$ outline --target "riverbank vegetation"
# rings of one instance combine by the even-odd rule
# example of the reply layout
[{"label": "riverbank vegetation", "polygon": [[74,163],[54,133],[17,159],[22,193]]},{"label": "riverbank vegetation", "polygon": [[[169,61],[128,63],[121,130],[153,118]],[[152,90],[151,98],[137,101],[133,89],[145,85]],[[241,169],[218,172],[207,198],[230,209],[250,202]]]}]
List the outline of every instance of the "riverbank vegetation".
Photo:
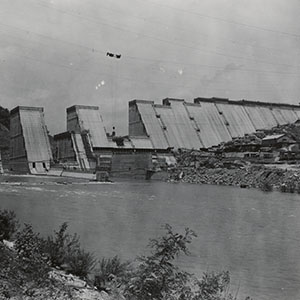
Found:
[{"label": "riverbank vegetation", "polygon": [[9,211],[0,211],[0,299],[87,299],[162,300],[232,300],[238,298],[230,294],[230,277],[228,271],[216,272],[206,272],[200,279],[179,268],[176,262],[179,256],[190,254],[188,246],[196,236],[195,232],[187,228],[182,234],[174,232],[170,224],[164,227],[165,233],[160,237],[150,240],[148,254],[140,256],[131,262],[122,262],[118,257],[97,259],[95,255],[83,250],[78,235],[68,233],[66,223],[62,224],[60,228],[52,235],[45,238],[33,230],[32,226],[28,224],[20,227],[14,213]]}]

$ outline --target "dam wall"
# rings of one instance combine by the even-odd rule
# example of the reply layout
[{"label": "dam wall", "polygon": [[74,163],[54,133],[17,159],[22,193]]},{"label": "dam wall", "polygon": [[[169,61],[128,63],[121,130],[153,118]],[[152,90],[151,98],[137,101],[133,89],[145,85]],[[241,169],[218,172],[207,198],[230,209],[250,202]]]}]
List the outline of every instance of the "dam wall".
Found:
[{"label": "dam wall", "polygon": [[25,172],[29,172],[33,174],[40,173],[45,173],[50,167],[50,162],[52,159],[52,153],[47,130],[44,119],[43,108],[37,107],[32,107],[18,106],[10,112],[10,168],[12,171]]},{"label": "dam wall", "polygon": [[134,100],[129,102],[129,136],[144,136],[149,137],[154,149],[181,148],[191,149],[208,148],[219,144],[223,142],[227,142],[237,137],[241,137],[259,130],[270,129],[278,125],[282,125],[296,122],[300,117],[300,106],[288,104],[241,100],[236,101],[220,98],[196,98],[192,104],[182,99],[165,98],[161,104],[155,104],[154,101],[140,100]]}]

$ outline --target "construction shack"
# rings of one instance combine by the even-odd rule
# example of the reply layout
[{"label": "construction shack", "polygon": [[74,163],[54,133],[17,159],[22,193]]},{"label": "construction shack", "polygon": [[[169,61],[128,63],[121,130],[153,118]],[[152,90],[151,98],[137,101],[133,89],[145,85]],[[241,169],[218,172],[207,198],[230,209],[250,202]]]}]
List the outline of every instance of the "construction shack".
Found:
[{"label": "construction shack", "polygon": [[45,174],[50,168],[50,163],[52,159],[52,154],[47,129],[45,124],[43,108],[39,107],[31,107],[19,106],[10,111],[10,159],[9,163],[11,172],[12,171],[35,174]]},{"label": "construction shack", "polygon": [[295,144],[297,142],[285,134],[275,134],[273,135],[268,135],[262,139],[262,146],[265,147],[270,147],[277,148],[286,147],[291,144]]},{"label": "construction shack", "polygon": [[296,122],[300,117],[300,106],[296,105],[242,100],[235,101],[221,98],[198,98],[194,99],[194,103],[187,102],[183,99],[165,98],[161,104],[155,104],[154,101],[140,100],[134,100],[129,102],[129,136],[143,136],[149,138],[154,149],[203,149],[212,147],[231,140],[257,131],[263,129],[270,129],[278,125],[282,125]]}]

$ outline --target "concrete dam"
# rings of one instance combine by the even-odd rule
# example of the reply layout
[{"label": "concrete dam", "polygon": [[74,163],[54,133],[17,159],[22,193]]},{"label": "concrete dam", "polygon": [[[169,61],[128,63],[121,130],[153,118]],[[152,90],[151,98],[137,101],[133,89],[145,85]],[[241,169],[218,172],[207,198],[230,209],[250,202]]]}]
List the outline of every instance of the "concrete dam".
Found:
[{"label": "concrete dam", "polygon": [[10,111],[10,168],[12,171],[27,172],[34,174],[39,173],[44,173],[50,169],[50,163],[53,158],[47,129],[44,119],[44,112],[42,107],[31,107],[19,106]]},{"label": "concrete dam", "polygon": [[263,129],[270,129],[278,125],[282,125],[296,122],[300,117],[300,106],[296,105],[276,103],[242,100],[236,101],[219,98],[198,98],[194,99],[194,103],[189,103],[181,99],[165,98],[161,104],[155,104],[154,101],[140,100],[134,100],[129,102],[129,136],[148,136],[152,144],[154,149],[181,148],[191,149],[208,148],[231,140],[236,137],[240,137],[257,131]]},{"label": "concrete dam", "polygon": [[[300,117],[300,106],[296,105],[241,100],[237,101],[218,98],[196,98],[192,104],[182,99],[165,98],[160,105],[153,102],[155,101],[135,100],[129,102],[129,136],[116,137],[107,133],[98,107],[77,105],[67,108],[67,131],[54,136],[55,159],[60,162],[74,164],[78,170],[86,171],[95,169],[97,160],[99,164],[105,160],[109,160],[109,165],[113,165],[113,161],[120,160],[117,165],[125,164],[125,154],[129,157],[142,155],[155,157],[156,160],[169,160],[172,155],[172,149],[201,149],[206,148],[264,129],[270,129],[278,125],[282,125],[298,121]],[[44,118],[43,108],[19,106],[10,112],[10,169],[14,171],[35,173],[47,173],[53,160],[52,151]],[[136,164],[131,162],[128,169],[132,169]],[[148,163],[144,169],[150,168]]]}]

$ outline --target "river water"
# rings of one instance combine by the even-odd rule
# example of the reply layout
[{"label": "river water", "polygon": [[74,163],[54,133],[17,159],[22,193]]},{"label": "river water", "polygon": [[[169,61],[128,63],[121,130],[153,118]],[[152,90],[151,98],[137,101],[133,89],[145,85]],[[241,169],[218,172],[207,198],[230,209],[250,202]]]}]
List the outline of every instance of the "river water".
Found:
[{"label": "river water", "polygon": [[31,223],[40,234],[49,234],[67,220],[71,232],[76,232],[80,235],[82,243],[86,249],[93,252],[99,258],[117,255],[124,259],[132,259],[140,254],[146,253],[148,240],[163,233],[162,225],[169,223],[177,231],[183,231],[186,226],[192,229],[199,235],[190,246],[191,256],[181,258],[179,264],[188,271],[200,276],[203,271],[214,271],[229,270],[232,278],[232,293],[237,291],[241,298],[248,295],[255,299],[300,300],[300,196],[296,194],[266,193],[257,190],[218,186],[167,183],[152,181],[122,181],[110,184],[101,184],[76,181],[70,179],[62,184],[56,183],[67,179],[23,176],[13,177],[4,175],[0,179],[0,208],[14,210],[21,222]]}]

